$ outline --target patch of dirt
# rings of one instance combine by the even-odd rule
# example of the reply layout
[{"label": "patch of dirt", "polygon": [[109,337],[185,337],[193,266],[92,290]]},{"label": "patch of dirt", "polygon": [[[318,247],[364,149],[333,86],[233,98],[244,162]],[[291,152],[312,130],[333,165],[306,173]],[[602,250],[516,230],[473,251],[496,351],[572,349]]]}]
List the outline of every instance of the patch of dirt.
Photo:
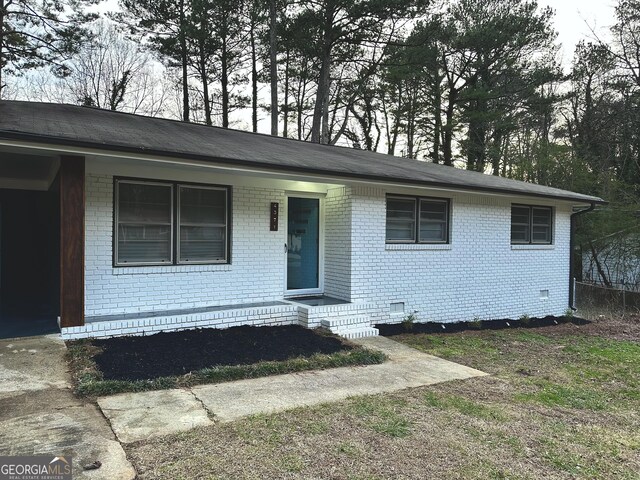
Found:
[{"label": "patch of dirt", "polygon": [[240,365],[248,365],[263,361],[280,361],[302,356],[306,357],[316,354],[330,354],[355,348],[337,337],[323,334],[298,326],[257,327],[241,326],[224,329],[203,329],[163,333],[147,336],[134,336],[95,340],[91,343],[100,350],[93,358],[105,380],[139,380],[181,375],[194,371],[215,366]]},{"label": "patch of dirt", "polygon": [[600,315],[589,317],[589,323],[582,325],[567,323],[544,329],[541,333],[552,336],[563,336],[576,334],[591,335],[599,336],[612,339],[626,341],[640,341],[640,314],[635,313],[626,315]]}]

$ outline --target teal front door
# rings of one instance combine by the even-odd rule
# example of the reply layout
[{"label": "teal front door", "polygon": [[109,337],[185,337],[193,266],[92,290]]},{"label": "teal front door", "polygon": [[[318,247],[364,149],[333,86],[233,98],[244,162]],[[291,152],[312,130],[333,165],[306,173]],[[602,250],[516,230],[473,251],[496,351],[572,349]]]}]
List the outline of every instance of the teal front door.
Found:
[{"label": "teal front door", "polygon": [[286,289],[288,294],[313,294],[321,293],[320,268],[320,198],[288,197],[287,253],[287,274]]}]

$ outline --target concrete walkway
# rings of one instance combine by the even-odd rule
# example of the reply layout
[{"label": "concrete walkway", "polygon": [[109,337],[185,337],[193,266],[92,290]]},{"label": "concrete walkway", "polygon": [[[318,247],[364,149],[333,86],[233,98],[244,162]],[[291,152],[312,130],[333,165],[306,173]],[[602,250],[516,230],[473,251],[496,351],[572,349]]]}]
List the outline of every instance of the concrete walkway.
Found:
[{"label": "concrete walkway", "polygon": [[[129,480],[135,478],[135,471],[127,459],[125,453],[99,409],[95,405],[84,402],[73,396],[64,358],[65,344],[55,335],[16,339],[0,340],[0,456],[31,455],[73,456],[73,479]],[[99,469],[84,471],[82,467],[99,460],[102,465]]]},{"label": "concrete walkway", "polygon": [[384,337],[372,337],[355,341],[365,347],[382,350],[389,356],[390,360],[380,365],[340,368],[291,374],[217,384],[197,386],[190,389],[179,389],[163,391],[123,394],[98,399],[98,404],[111,423],[113,429],[121,442],[128,443],[159,435],[170,434],[219,421],[227,422],[258,413],[272,413],[299,407],[339,401],[352,396],[376,394],[423,386],[447,381],[487,375],[480,371],[426,354]]}]

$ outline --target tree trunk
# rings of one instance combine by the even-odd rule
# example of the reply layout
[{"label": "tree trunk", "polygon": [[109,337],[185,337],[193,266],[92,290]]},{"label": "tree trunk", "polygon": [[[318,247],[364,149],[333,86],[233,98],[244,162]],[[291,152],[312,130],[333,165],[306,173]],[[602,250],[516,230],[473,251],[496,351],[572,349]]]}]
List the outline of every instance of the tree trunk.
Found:
[{"label": "tree trunk", "polygon": [[[296,95],[296,111],[297,133],[297,139],[300,140],[302,139],[302,126],[303,118],[302,120],[303,110],[303,102],[304,96],[306,92],[306,85],[301,74],[298,84]],[[305,69],[302,70],[305,71]]]},{"label": "tree trunk", "polygon": [[416,92],[415,86],[412,86],[410,93],[408,96],[408,109],[406,121],[407,125],[406,131],[407,139],[407,152],[406,154],[407,158],[415,159],[417,153],[414,151],[415,141],[415,132],[416,110],[415,106],[416,100]]},{"label": "tree trunk", "polygon": [[270,46],[270,73],[271,95],[271,135],[276,136],[278,135],[278,111],[277,68],[277,19],[276,0],[270,0],[269,5],[270,27],[270,34],[269,38]]},{"label": "tree trunk", "polygon": [[[205,121],[207,125],[212,125],[211,104],[209,96],[208,83],[207,68],[207,64],[205,56],[204,39],[199,39],[199,64],[203,94],[204,105],[205,115]],[[203,26],[203,32],[205,31]]]},{"label": "tree trunk", "polygon": [[401,83],[398,87],[398,100],[396,114],[393,115],[393,124],[392,139],[388,147],[388,154],[395,155],[396,146],[399,133],[400,124],[398,114],[401,110],[403,101],[403,91]]},{"label": "tree trunk", "polygon": [[289,70],[290,52],[289,48],[287,48],[285,60],[285,81],[284,90],[283,113],[283,137],[288,137],[288,131],[289,109]]},{"label": "tree trunk", "polygon": [[[501,172],[501,176],[506,177],[507,175],[507,170],[511,171],[511,163],[508,147],[505,148],[505,153],[502,164]],[[507,133],[506,136],[505,141],[505,145],[510,145],[511,141],[511,134]]]},{"label": "tree trunk", "polygon": [[255,22],[252,18],[252,22],[250,28],[251,60],[251,66],[252,70],[251,77],[252,99],[252,131],[257,133],[258,121],[257,115],[258,109],[258,85],[257,60],[255,36]]},{"label": "tree trunk", "polygon": [[228,76],[228,63],[227,38],[222,38],[221,63],[221,84],[222,106],[222,124],[223,128],[229,128],[229,92],[228,85],[229,81]]},{"label": "tree trunk", "polygon": [[442,128],[441,107],[442,99],[440,93],[440,77],[437,73],[432,85],[433,107],[434,122],[433,143],[433,152],[431,156],[433,163],[439,164],[440,158],[440,147]]},{"label": "tree trunk", "polygon": [[366,96],[364,104],[365,104],[366,121],[365,128],[365,133],[364,137],[365,141],[365,146],[366,150],[370,151],[374,151],[374,140],[372,134],[372,129],[374,125],[374,109],[372,103],[372,99],[368,96]]},{"label": "tree trunk", "polygon": [[190,110],[188,84],[188,57],[186,37],[186,21],[185,2],[184,0],[180,0],[180,26],[179,37],[182,73],[183,112],[183,121],[190,122]]},{"label": "tree trunk", "polygon": [[3,72],[5,67],[4,62],[4,48],[3,50],[5,32],[4,28],[5,22],[5,14],[6,6],[4,0],[0,0],[0,100],[2,100],[3,96],[2,94],[4,89],[3,78]]},{"label": "tree trunk", "polygon": [[453,119],[455,110],[455,106],[457,98],[457,91],[454,87],[450,87],[449,89],[447,101],[447,107],[445,117],[446,122],[443,128],[444,132],[443,155],[443,164],[447,166],[453,166],[452,151],[453,127]]},{"label": "tree trunk", "polygon": [[[468,141],[467,164],[467,169],[483,172],[486,162],[486,127],[483,120],[475,118],[470,120],[468,130]],[[476,112],[481,112],[483,115],[482,105],[477,105],[477,108]]]},{"label": "tree trunk", "polygon": [[329,144],[329,129],[330,123],[329,116],[329,88],[327,87],[325,92],[323,104],[322,127],[321,126],[320,144]]},{"label": "tree trunk", "polygon": [[331,35],[333,13],[328,7],[325,14],[323,46],[320,71],[319,72],[319,81],[316,93],[316,98],[312,123],[311,136],[311,141],[315,143],[327,143],[328,123],[328,109],[330,86],[331,52],[332,48]]},{"label": "tree trunk", "polygon": [[311,136],[311,141],[315,143],[321,143],[321,135],[322,121],[326,114],[328,114],[328,102],[330,75],[330,61],[328,55],[323,55],[320,71],[319,81],[316,93],[316,98],[312,123]]},{"label": "tree trunk", "polygon": [[492,151],[491,157],[492,167],[492,173],[495,177],[500,175],[500,164],[503,136],[501,129],[497,129],[494,133],[494,145]]},{"label": "tree trunk", "polygon": [[599,258],[593,242],[589,241],[589,245],[592,255],[592,257],[596,265],[597,271],[606,287],[610,288],[614,287],[607,276],[599,260]]}]

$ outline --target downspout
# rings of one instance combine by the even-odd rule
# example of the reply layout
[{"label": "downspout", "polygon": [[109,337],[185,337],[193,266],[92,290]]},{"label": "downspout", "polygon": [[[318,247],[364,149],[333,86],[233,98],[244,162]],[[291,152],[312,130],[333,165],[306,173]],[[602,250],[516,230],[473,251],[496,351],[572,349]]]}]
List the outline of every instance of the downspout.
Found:
[{"label": "downspout", "polygon": [[578,211],[571,214],[570,219],[570,262],[569,285],[569,307],[572,311],[576,311],[577,309],[575,305],[575,264],[574,260],[575,240],[575,227],[576,229],[575,221],[578,216],[593,211],[596,205],[593,201],[589,207]]}]

